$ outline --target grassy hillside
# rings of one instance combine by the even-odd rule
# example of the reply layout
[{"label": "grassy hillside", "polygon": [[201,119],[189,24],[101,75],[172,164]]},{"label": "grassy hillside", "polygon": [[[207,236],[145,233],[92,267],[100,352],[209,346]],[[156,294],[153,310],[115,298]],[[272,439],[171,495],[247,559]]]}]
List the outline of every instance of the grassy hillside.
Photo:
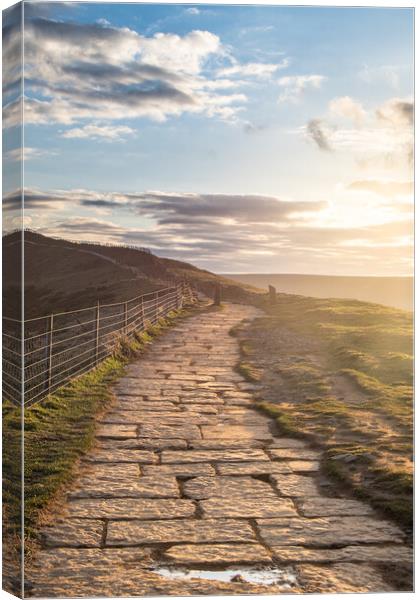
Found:
[{"label": "grassy hillside", "polygon": [[[63,240],[56,240],[39,234],[25,231],[25,310],[27,318],[94,305],[98,300],[102,303],[119,302],[170,285],[177,281],[186,280],[203,293],[212,296],[216,282],[223,286],[223,297],[235,301],[247,301],[253,294],[252,289],[245,284],[234,282],[183,262],[158,257],[150,253],[131,247],[102,246],[98,244],[78,244]],[[16,233],[3,237],[3,258],[4,262],[3,285],[3,307],[5,315],[18,318],[18,309],[20,305],[18,265],[20,258],[20,234]]]},{"label": "grassy hillside", "polygon": [[269,284],[275,286],[279,292],[324,298],[345,298],[378,303],[406,310],[413,310],[413,277],[368,277],[307,275],[297,274],[230,274],[225,277],[266,290]]},{"label": "grassy hillside", "polygon": [[413,325],[411,313],[379,305],[349,300],[321,299],[279,294],[276,306],[263,305],[267,313],[240,333],[244,355],[241,369],[249,378],[261,381],[264,387],[260,398],[262,408],[276,417],[284,433],[307,437],[324,450],[324,468],[360,496],[370,499],[372,503],[406,526],[410,526],[412,518],[413,384]]}]

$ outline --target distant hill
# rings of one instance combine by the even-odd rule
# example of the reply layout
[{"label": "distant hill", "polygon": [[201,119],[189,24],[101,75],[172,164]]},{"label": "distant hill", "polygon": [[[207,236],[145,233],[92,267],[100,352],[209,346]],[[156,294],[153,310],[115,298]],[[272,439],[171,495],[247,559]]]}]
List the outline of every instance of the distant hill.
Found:
[{"label": "distant hill", "polygon": [[372,277],[338,276],[305,275],[295,274],[229,274],[225,276],[230,279],[266,290],[270,284],[276,287],[278,292],[323,298],[346,298],[377,303],[407,310],[413,310],[413,277]]},{"label": "distant hill", "polygon": [[[98,300],[102,303],[119,302],[185,280],[189,282],[204,294],[212,296],[216,282],[221,283],[224,298],[235,301],[245,301],[254,294],[247,284],[235,282],[183,262],[158,257],[147,251],[133,247],[100,245],[93,243],[80,243],[55,239],[26,230],[24,240],[25,272],[25,318],[31,318],[55,312],[67,311],[94,305]],[[3,236],[3,315],[18,318],[21,299],[19,291],[21,250],[21,233],[17,232]]]}]

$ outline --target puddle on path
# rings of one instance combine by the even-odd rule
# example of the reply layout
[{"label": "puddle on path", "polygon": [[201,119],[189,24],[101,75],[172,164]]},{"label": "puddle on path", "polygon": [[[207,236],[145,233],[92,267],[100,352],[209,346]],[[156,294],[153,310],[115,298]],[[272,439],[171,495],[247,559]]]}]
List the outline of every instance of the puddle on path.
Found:
[{"label": "puddle on path", "polygon": [[225,582],[237,582],[266,585],[281,585],[289,587],[293,587],[297,583],[295,575],[292,568],[262,567],[258,568],[241,566],[220,570],[192,569],[160,566],[153,569],[154,572],[166,578],[180,580],[187,580],[195,578],[202,579]]}]

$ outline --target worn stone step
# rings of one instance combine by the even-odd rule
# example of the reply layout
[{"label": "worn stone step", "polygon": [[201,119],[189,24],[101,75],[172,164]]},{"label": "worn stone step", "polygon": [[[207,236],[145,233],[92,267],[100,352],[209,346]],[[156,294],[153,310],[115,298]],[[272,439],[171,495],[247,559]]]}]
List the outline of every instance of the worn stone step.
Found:
[{"label": "worn stone step", "polygon": [[339,499],[327,497],[315,497],[303,498],[299,505],[300,512],[306,517],[343,516],[371,515],[375,513],[368,504],[356,500],[348,499]]},{"label": "worn stone step", "polygon": [[80,481],[78,486],[72,490],[68,497],[71,499],[84,498],[176,498],[180,497],[180,491],[175,477],[165,476],[158,477],[154,476],[145,476],[133,481],[126,482],[110,481],[94,481],[90,482],[85,479]]},{"label": "worn stone step", "polygon": [[279,462],[278,463],[267,460],[268,461],[263,461],[243,462],[219,463],[216,465],[216,469],[219,475],[267,475],[275,473],[282,474],[293,473],[287,463]]},{"label": "worn stone step", "polygon": [[259,544],[235,544],[190,544],[173,546],[164,552],[163,557],[171,564],[194,565],[194,564],[219,566],[226,565],[249,564],[263,564],[272,562],[271,556],[265,548]]},{"label": "worn stone step", "polygon": [[157,423],[158,424],[141,424],[138,428],[138,433],[139,437],[145,437],[165,439],[173,438],[187,440],[192,439],[201,439],[201,431],[197,425],[190,425],[187,423],[176,425],[165,425]]},{"label": "worn stone step", "polygon": [[317,485],[313,477],[293,474],[286,475],[278,474],[271,474],[270,479],[274,484],[280,494],[281,495],[287,497],[298,497],[319,496],[320,493]]},{"label": "worn stone step", "polygon": [[347,546],[340,548],[306,548],[302,546],[273,546],[272,549],[277,560],[281,562],[293,562],[299,563],[303,562],[312,563],[328,563],[332,562],[371,563],[375,562],[382,563],[411,563],[413,559],[413,552],[409,547],[395,544],[396,545],[359,545]]},{"label": "worn stone step", "polygon": [[223,519],[179,519],[177,520],[141,521],[127,521],[109,522],[106,541],[106,546],[117,546],[162,543],[186,543],[243,542],[256,541],[255,533],[250,525],[245,520]]},{"label": "worn stone step", "polygon": [[249,449],[244,450],[238,449],[212,450],[206,451],[202,450],[178,451],[163,451],[161,457],[162,463],[184,463],[207,462],[224,462],[259,461],[269,461],[268,457],[263,450],[257,449]]},{"label": "worn stone step", "polygon": [[203,425],[202,429],[203,439],[248,439],[265,440],[267,441],[272,439],[272,435],[267,427],[238,425],[231,425],[223,423],[211,426]]},{"label": "worn stone step", "polygon": [[140,468],[145,475],[172,475],[176,477],[187,478],[201,476],[211,476],[215,475],[215,470],[213,466],[207,463],[190,463],[178,464],[170,463],[172,464],[155,465],[151,466],[145,465]]},{"label": "worn stone step", "polygon": [[317,461],[320,457],[320,453],[309,449],[299,448],[279,448],[267,450],[270,457],[276,460],[290,460]]},{"label": "worn stone step", "polygon": [[111,451],[104,449],[95,449],[84,457],[84,460],[90,462],[96,462],[103,463],[112,462],[148,464],[153,464],[158,462],[158,457],[154,452],[146,450],[120,449],[115,448]]},{"label": "worn stone step", "polygon": [[257,525],[263,540],[271,546],[282,545],[298,545],[317,546],[321,547],[339,545],[351,545],[359,543],[371,543],[404,542],[404,536],[402,532],[396,525],[384,520],[378,520],[363,516],[349,517],[351,516],[341,517],[278,519],[257,519]]},{"label": "worn stone step", "polygon": [[254,519],[255,518],[267,518],[290,517],[297,516],[297,511],[291,499],[271,497],[270,496],[253,498],[248,496],[233,496],[229,497],[213,497],[209,499],[198,501],[204,516],[218,518],[225,517]]},{"label": "worn stone step", "polygon": [[187,448],[187,441],[174,438],[165,439],[155,438],[147,438],[139,437],[125,440],[118,440],[106,438],[101,438],[96,445],[97,448],[104,449],[111,451],[115,449],[137,449],[150,450],[177,449],[179,450]]},{"label": "worn stone step", "polygon": [[121,519],[125,520],[136,519],[163,519],[184,518],[194,516],[197,507],[193,501],[184,499],[127,499],[86,499],[74,500],[68,503],[68,512],[71,517],[102,519]]},{"label": "worn stone step", "polygon": [[80,548],[89,547],[100,547],[103,539],[105,525],[103,521],[92,519],[64,519],[52,525],[44,527],[41,532],[41,542],[47,547],[76,547]]},{"label": "worn stone step", "polygon": [[223,477],[218,476],[214,477],[199,477],[189,480],[183,484],[183,490],[184,496],[194,499],[206,499],[216,497],[230,498],[236,496],[253,498],[257,504],[261,498],[266,498],[270,497],[274,498],[278,497],[268,483],[257,480],[251,477]]}]

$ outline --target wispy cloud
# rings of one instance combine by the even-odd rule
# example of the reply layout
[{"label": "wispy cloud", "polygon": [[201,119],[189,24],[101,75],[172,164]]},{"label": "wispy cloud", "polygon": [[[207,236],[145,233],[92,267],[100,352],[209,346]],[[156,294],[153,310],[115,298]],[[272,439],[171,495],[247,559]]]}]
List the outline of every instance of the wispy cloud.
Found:
[{"label": "wispy cloud", "polygon": [[135,135],[136,131],[135,129],[125,126],[97,125],[94,124],[90,125],[86,125],[83,127],[70,129],[62,133],[62,137],[70,139],[75,138],[82,139],[86,138],[97,139],[103,139],[109,141],[124,141],[124,137]]},{"label": "wispy cloud", "polygon": [[365,192],[366,191],[375,193],[381,196],[394,197],[398,195],[409,196],[413,194],[414,190],[414,181],[388,181],[369,179],[367,180],[357,180],[352,182],[348,185],[348,189],[352,190]]},{"label": "wispy cloud", "polygon": [[300,75],[286,76],[279,79],[278,83],[284,90],[278,99],[280,103],[289,102],[297,102],[302,98],[306,90],[311,89],[319,89],[327,78],[325,76],[316,74],[311,74],[309,75]]},{"label": "wispy cloud", "polygon": [[240,64],[236,62],[230,66],[223,68],[218,71],[218,76],[223,77],[240,76],[245,77],[269,78],[278,70],[286,68],[289,66],[289,59],[285,58],[280,63],[269,63],[251,62],[253,63]]},{"label": "wispy cloud", "polygon": [[26,161],[55,155],[57,152],[52,150],[48,150],[40,148],[26,146],[24,147],[20,147],[8,150],[9,151],[4,152],[3,157],[5,161],[19,161],[23,159]]}]

